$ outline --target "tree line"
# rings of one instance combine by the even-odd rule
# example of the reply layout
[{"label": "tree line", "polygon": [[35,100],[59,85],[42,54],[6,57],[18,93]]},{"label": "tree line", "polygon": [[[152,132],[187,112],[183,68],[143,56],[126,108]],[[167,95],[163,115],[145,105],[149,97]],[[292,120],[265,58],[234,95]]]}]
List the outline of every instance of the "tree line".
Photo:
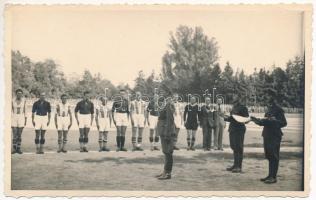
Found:
[{"label": "tree line", "polygon": [[[266,105],[269,96],[273,96],[282,107],[303,108],[304,104],[304,69],[305,65],[304,58],[298,57],[291,59],[282,67],[273,65],[254,68],[254,73],[246,75],[243,69],[234,71],[230,62],[226,62],[225,66],[220,66],[219,62],[218,45],[216,39],[205,35],[201,27],[192,28],[187,26],[179,26],[175,32],[170,34],[170,40],[168,45],[168,49],[162,57],[162,69],[159,78],[161,82],[168,86],[174,91],[185,97],[187,93],[196,94],[202,96],[207,89],[212,96],[213,88],[216,95],[220,94],[224,96],[226,103],[231,103],[233,94],[238,94],[243,97],[247,105],[252,105],[261,106]],[[144,91],[151,91],[152,86],[148,86],[148,82],[151,83],[154,76],[145,77],[141,71],[136,79],[136,88],[139,89],[145,88]]]},{"label": "tree line", "polygon": [[233,94],[241,94],[248,105],[256,105],[261,106],[265,105],[269,96],[273,95],[280,105],[284,107],[303,108],[304,104],[304,69],[305,65],[304,58],[298,57],[289,60],[283,67],[277,66],[265,66],[254,68],[253,74],[245,74],[244,69],[234,71],[231,63],[227,61],[226,66],[220,66],[219,62],[218,45],[216,39],[205,35],[201,27],[190,27],[180,25],[175,32],[170,34],[168,49],[162,57],[162,70],[156,74],[154,71],[147,77],[141,70],[135,80],[135,85],[132,89],[128,84],[122,84],[118,86],[114,86],[110,81],[102,77],[100,73],[92,75],[89,70],[85,70],[82,76],[78,77],[67,78],[59,68],[60,67],[54,60],[50,59],[40,62],[34,62],[28,57],[23,55],[18,51],[12,51],[12,88],[13,92],[20,87],[28,97],[34,97],[38,95],[40,91],[46,92],[48,96],[54,96],[66,93],[72,98],[80,98],[83,91],[88,90],[95,96],[100,94],[104,94],[104,88],[108,88],[107,93],[110,96],[118,92],[122,88],[132,91],[140,91],[145,94],[152,95],[157,87],[161,84],[165,84],[173,91],[185,97],[189,94],[203,95],[207,89],[212,94],[214,87],[216,95],[222,94],[225,99],[225,103],[231,103]]}]

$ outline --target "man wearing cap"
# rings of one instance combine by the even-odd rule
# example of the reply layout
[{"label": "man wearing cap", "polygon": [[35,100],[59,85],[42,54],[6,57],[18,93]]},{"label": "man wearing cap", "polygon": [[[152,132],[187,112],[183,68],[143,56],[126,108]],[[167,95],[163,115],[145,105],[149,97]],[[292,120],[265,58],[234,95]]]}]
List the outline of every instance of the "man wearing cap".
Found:
[{"label": "man wearing cap", "polygon": [[90,93],[89,91],[85,91],[83,95],[83,99],[77,103],[76,107],[75,108],[75,116],[77,123],[79,127],[80,136],[79,138],[80,148],[80,152],[88,152],[87,146],[88,142],[88,135],[93,122],[94,114],[94,105],[90,100]]},{"label": "man wearing cap", "polygon": [[39,100],[34,103],[32,107],[32,123],[35,128],[36,137],[35,135],[36,153],[38,154],[42,154],[44,153],[43,149],[45,142],[45,133],[47,128],[50,123],[51,115],[51,106],[49,102],[45,100],[46,95],[43,91],[42,93],[41,91]]},{"label": "man wearing cap", "polygon": [[124,147],[125,143],[125,135],[129,117],[129,106],[128,97],[126,91],[123,89],[120,90],[120,95],[115,98],[112,108],[112,116],[113,122],[115,125],[117,129],[117,135],[116,139],[117,145],[117,151],[126,151],[128,150]]},{"label": "man wearing cap", "polygon": [[241,173],[242,171],[243,150],[244,148],[244,137],[246,130],[246,128],[245,123],[240,122],[236,121],[232,115],[235,115],[245,117],[249,117],[249,115],[247,107],[243,105],[240,101],[241,97],[237,96],[239,95],[234,95],[233,98],[233,105],[232,110],[229,116],[225,115],[224,120],[230,122],[229,127],[229,131],[228,129],[229,135],[230,145],[233,151],[234,158],[234,162],[233,166],[227,168],[227,171],[230,171],[234,173]]},{"label": "man wearing cap", "polygon": [[13,138],[12,142],[13,148],[12,154],[16,153],[21,154],[22,154],[21,148],[21,143],[22,139],[21,137],[23,129],[26,124],[27,120],[26,113],[26,105],[25,107],[26,102],[24,98],[23,97],[23,92],[21,89],[17,89],[15,93],[16,93],[16,98],[12,100],[12,118],[11,116],[12,122],[11,126],[12,128]]},{"label": "man wearing cap", "polygon": [[277,175],[279,163],[279,158],[280,146],[283,134],[281,128],[286,127],[287,123],[284,113],[284,110],[279,106],[277,104],[273,98],[271,97],[268,102],[268,109],[264,116],[265,117],[261,119],[254,117],[250,118],[258,125],[263,127],[262,135],[263,139],[264,149],[266,159],[269,161],[269,172],[267,177],[260,179],[262,181],[267,184],[277,183]]},{"label": "man wearing cap", "polygon": [[165,86],[163,91],[163,95],[165,98],[165,100],[162,105],[159,105],[159,114],[157,126],[157,132],[160,137],[161,141],[162,153],[163,151],[164,157],[164,169],[162,173],[156,176],[159,180],[162,180],[171,179],[171,174],[173,166],[173,157],[174,145],[175,129],[174,116],[175,108],[171,97],[171,93]]}]

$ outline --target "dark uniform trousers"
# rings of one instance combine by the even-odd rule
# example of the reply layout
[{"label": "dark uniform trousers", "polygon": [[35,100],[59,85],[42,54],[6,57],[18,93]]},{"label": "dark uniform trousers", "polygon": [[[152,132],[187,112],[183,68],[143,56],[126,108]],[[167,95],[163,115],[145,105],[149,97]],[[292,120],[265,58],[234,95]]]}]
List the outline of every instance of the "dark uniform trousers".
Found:
[{"label": "dark uniform trousers", "polygon": [[[157,131],[160,137],[161,141],[161,143],[162,151],[164,155],[164,170],[166,173],[170,173],[172,172],[173,162],[173,156],[174,144],[174,140],[175,134],[166,135],[167,129],[166,121],[164,120],[158,120],[157,127]],[[175,132],[174,130],[173,132]]]},{"label": "dark uniform trousers", "polygon": [[212,134],[212,132],[213,128],[211,127],[210,126],[207,120],[203,120],[202,123],[203,140],[203,148],[211,148]]},{"label": "dark uniform trousers", "polygon": [[263,137],[264,141],[264,150],[266,159],[268,159],[269,163],[269,177],[271,177],[276,178],[278,170],[279,162],[279,157],[280,147],[282,136],[265,136],[267,137]]},{"label": "dark uniform trousers", "polygon": [[237,167],[242,168],[243,153],[244,145],[244,137],[246,129],[240,129],[242,130],[238,130],[230,131],[229,134],[230,146],[233,151],[234,159],[234,167]]},{"label": "dark uniform trousers", "polygon": [[164,171],[167,173],[171,173],[172,171],[173,162],[173,158],[174,142],[173,144],[174,138],[172,137],[165,137],[161,136],[161,140],[162,152],[163,152],[165,156],[164,165]]}]

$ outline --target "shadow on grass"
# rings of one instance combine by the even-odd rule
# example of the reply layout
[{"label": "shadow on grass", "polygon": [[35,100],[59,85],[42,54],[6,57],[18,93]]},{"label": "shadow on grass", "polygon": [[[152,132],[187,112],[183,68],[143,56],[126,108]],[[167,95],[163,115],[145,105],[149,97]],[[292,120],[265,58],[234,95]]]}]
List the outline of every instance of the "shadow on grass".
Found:
[{"label": "shadow on grass", "polygon": [[[163,155],[159,155],[161,156],[155,157],[138,158],[118,157],[106,157],[95,159],[88,158],[80,160],[65,160],[65,162],[74,163],[96,163],[111,162],[118,165],[121,164],[141,164],[154,165],[163,163]],[[191,157],[180,156],[178,155],[174,155],[174,160],[179,164],[193,163],[196,164],[202,164],[208,161],[215,160],[232,159],[232,154],[227,152],[215,153],[210,152],[208,153],[202,152],[204,153],[198,153]],[[280,159],[291,160],[299,159],[303,157],[303,153],[297,152],[281,152]],[[248,152],[243,155],[247,159],[256,159],[260,160],[265,159],[263,153],[250,153]]]}]

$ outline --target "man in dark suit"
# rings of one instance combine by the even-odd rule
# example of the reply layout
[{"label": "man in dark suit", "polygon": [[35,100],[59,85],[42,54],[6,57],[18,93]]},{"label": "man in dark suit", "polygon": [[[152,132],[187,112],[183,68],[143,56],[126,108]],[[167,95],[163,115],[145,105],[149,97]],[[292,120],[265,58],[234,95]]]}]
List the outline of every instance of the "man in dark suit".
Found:
[{"label": "man in dark suit", "polygon": [[262,181],[267,184],[277,183],[277,174],[279,163],[279,156],[281,140],[283,135],[281,128],[285,127],[287,124],[286,118],[285,118],[283,109],[276,104],[275,100],[271,97],[268,104],[268,109],[265,114],[264,118],[260,119],[259,118],[251,117],[252,120],[258,125],[264,127],[262,132],[264,147],[265,156],[269,162],[269,173],[267,177],[260,179]]},{"label": "man in dark suit", "polygon": [[203,149],[206,151],[210,151],[211,147],[212,135],[212,131],[214,127],[214,118],[212,110],[211,100],[210,97],[205,97],[205,106],[204,104],[201,108],[200,115],[200,123],[202,128],[203,136]]}]

